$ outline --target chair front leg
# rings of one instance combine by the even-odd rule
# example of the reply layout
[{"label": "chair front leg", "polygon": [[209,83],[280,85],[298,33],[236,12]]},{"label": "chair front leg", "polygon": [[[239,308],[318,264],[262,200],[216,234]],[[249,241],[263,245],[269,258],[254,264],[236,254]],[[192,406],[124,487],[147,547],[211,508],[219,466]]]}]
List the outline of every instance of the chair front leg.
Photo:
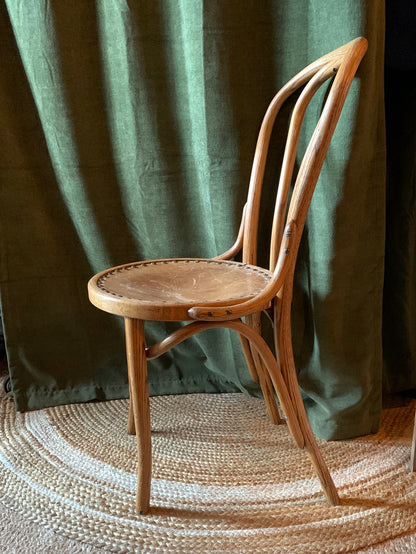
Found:
[{"label": "chair front leg", "polygon": [[144,327],[143,321],[125,317],[126,348],[130,390],[130,402],[132,406],[133,418],[131,418],[131,408],[129,412],[129,431],[135,429],[136,435],[138,458],[136,507],[139,513],[145,514],[149,510],[151,475],[151,433],[149,400],[147,376],[147,363],[145,350]]}]

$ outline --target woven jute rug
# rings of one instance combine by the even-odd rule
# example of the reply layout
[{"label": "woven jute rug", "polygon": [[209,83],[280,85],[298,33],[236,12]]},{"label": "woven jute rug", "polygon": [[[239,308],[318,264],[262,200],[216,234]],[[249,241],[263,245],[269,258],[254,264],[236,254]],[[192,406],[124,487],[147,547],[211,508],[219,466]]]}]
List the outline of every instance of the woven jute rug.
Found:
[{"label": "woven jute rug", "polygon": [[349,441],[319,442],[342,500],[340,507],[331,507],[324,498],[307,455],[296,447],[285,425],[273,426],[267,419],[263,401],[240,394],[158,396],[151,399],[153,454],[153,475],[150,514],[141,517],[134,510],[136,482],[136,456],[135,437],[126,434],[127,400],[64,406],[22,414],[16,413],[12,400],[0,400],[0,499],[3,504],[33,522],[66,537],[109,552],[202,553],[326,553],[353,552],[416,532],[416,476],[408,468],[415,402],[385,410],[378,434]]}]

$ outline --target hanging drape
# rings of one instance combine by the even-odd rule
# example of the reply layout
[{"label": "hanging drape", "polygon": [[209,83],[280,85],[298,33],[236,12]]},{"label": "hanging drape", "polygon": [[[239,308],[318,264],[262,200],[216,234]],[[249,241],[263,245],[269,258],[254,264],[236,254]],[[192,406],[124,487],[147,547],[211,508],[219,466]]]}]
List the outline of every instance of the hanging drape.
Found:
[{"label": "hanging drape", "polygon": [[[91,1],[7,0],[1,7],[1,49],[0,106],[2,135],[0,178],[1,301],[13,393],[19,411],[57,404],[128,396],[122,321],[94,309],[87,300],[86,284],[90,276],[107,267],[140,259],[176,256],[215,256],[228,248],[234,240],[247,188],[256,137],[265,108],[279,86],[309,62],[360,35],[366,36],[370,46],[351,91],[314,197],[298,263],[293,310],[293,326],[297,366],[308,412],[314,431],[324,438],[341,438],[376,431],[381,404],[385,165],[383,92],[384,2],[305,0],[228,0]],[[248,373],[237,338],[227,331],[206,332],[149,365],[150,394],[236,391],[259,392]],[[272,159],[265,184],[265,213],[274,196],[277,170]],[[148,325],[148,342],[158,339],[167,330],[161,325]]]},{"label": "hanging drape", "polygon": [[386,244],[383,331],[384,361],[384,379],[386,391],[393,392],[416,389],[416,32],[416,3],[412,0],[405,0],[398,2],[387,0],[386,5],[385,91],[387,156],[386,227]]}]

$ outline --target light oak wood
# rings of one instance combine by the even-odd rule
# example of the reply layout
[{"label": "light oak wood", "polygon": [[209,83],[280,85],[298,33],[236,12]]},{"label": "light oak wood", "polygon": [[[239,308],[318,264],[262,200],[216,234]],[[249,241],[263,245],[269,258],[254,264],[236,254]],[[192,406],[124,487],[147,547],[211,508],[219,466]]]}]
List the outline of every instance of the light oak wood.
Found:
[{"label": "light oak wood", "polygon": [[292,432],[292,434],[299,446],[304,447],[304,435],[300,429],[296,411],[290,400],[289,393],[282,377],[281,371],[275,358],[263,338],[255,330],[238,319],[233,321],[209,322],[195,322],[188,325],[177,330],[161,341],[146,350],[147,359],[158,357],[194,334],[216,327],[228,328],[236,331],[247,339],[250,343],[254,352],[260,356],[269,374],[274,386],[279,399],[280,404],[287,418],[288,425]]},{"label": "light oak wood", "polygon": [[[353,78],[367,47],[367,40],[359,38],[312,63],[289,81],[272,100],[261,125],[255,152],[247,200],[243,213],[237,240],[229,250],[211,260],[181,258],[136,262],[105,270],[93,277],[88,284],[89,299],[97,308],[125,318],[126,340],[130,393],[128,432],[137,434],[138,474],[137,510],[145,514],[149,508],[151,479],[151,435],[146,360],[159,356],[195,334],[216,327],[230,329],[238,334],[251,376],[261,386],[270,419],[275,423],[283,422],[275,400],[276,396],[296,444],[307,451],[329,502],[335,505],[339,503],[337,491],[310,427],[298,385],[292,349],[291,324],[291,309],[294,272],[299,245],[311,199],[333,134]],[[257,267],[257,240],[261,191],[271,134],[280,108],[289,97],[302,87],[291,118],[277,193],[271,235],[269,268]],[[307,106],[318,89],[329,82],[324,104],[315,129],[294,177],[294,168],[298,160],[297,147]],[[156,344],[146,348],[144,340],[144,322],[148,320],[189,322]],[[263,310],[268,314],[274,327],[275,355],[268,346],[261,335],[260,315]],[[242,264],[230,260],[241,252]],[[413,470],[416,444],[414,438],[412,452]],[[295,182],[291,196],[290,186]]]}]

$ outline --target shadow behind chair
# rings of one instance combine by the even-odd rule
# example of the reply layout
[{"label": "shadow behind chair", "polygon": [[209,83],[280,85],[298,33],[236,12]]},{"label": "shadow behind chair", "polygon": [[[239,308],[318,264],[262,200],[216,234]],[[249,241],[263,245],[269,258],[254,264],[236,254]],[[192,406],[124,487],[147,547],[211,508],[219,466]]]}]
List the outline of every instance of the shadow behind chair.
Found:
[{"label": "shadow behind chair", "polygon": [[[282,422],[274,399],[276,394],[290,430],[298,446],[307,450],[327,498],[335,506],[339,501],[337,491],[319,450],[307,419],[298,385],[293,357],[290,324],[293,278],[298,248],[312,195],[337,122],[354,75],[367,48],[367,40],[359,38],[313,62],[290,80],[273,99],[265,115],[258,137],[248,195],[237,240],[233,247],[222,255],[212,259],[176,259],[154,260],[127,264],[106,270],[93,277],[88,284],[90,302],[100,309],[124,317],[130,393],[128,428],[130,433],[136,433],[138,454],[138,469],[137,510],[145,514],[149,509],[151,474],[151,435],[146,363],[198,332],[215,327],[230,328],[238,333],[251,375],[260,384],[271,420],[275,423]],[[256,266],[258,224],[261,190],[270,138],[277,114],[283,103],[303,86],[292,113],[276,199],[270,250],[270,264],[268,269]],[[298,171],[289,206],[288,201],[301,126],[307,106],[318,89],[332,77],[321,114]],[[190,322],[153,346],[145,347],[144,324],[146,320]],[[276,357],[260,335],[260,314],[265,309],[273,321]],[[242,263],[229,261],[242,250]]]}]

